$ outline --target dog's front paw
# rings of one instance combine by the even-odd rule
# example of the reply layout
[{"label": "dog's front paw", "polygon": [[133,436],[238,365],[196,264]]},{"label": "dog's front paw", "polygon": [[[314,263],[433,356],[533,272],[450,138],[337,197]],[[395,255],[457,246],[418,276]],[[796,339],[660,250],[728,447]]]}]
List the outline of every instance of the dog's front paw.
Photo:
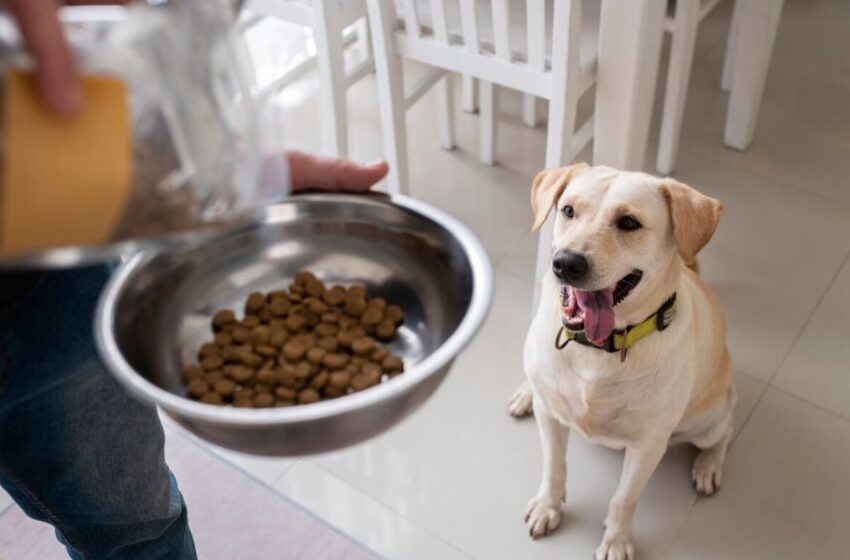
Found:
[{"label": "dog's front paw", "polygon": [[509,413],[515,417],[523,417],[528,415],[532,412],[533,406],[533,402],[532,391],[527,380],[515,391],[510,400],[509,405]]},{"label": "dog's front paw", "polygon": [[559,500],[546,497],[537,496],[529,502],[525,512],[525,519],[529,532],[529,536],[533,539],[547,535],[558,527],[561,521],[561,513]]},{"label": "dog's front paw", "polygon": [[606,531],[601,544],[598,548],[595,555],[595,560],[634,560],[635,554],[633,539],[631,534],[619,532],[619,533]]},{"label": "dog's front paw", "polygon": [[698,494],[705,496],[710,496],[719,490],[722,482],[723,455],[713,448],[701,451],[695,459],[692,471],[692,475],[694,486]]}]

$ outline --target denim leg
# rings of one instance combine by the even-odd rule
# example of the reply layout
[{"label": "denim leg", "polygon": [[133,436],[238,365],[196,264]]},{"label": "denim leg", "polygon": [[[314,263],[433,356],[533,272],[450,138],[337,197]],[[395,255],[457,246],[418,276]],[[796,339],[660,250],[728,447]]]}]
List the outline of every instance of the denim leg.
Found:
[{"label": "denim leg", "polygon": [[132,399],[105,371],[96,355],[92,333],[93,308],[109,272],[102,266],[39,275],[14,303],[0,313],[0,483],[29,516],[52,524],[73,559],[196,559],[184,501],[164,461],[164,435],[155,410]]}]

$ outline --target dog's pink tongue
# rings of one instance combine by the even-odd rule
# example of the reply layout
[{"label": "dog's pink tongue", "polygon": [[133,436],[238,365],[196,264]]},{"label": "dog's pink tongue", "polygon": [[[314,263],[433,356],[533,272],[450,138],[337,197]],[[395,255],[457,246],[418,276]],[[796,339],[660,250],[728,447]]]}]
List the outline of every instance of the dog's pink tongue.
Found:
[{"label": "dog's pink tongue", "polygon": [[609,290],[587,291],[575,290],[576,300],[584,315],[584,326],[585,334],[589,340],[595,343],[601,343],[610,335],[614,328],[615,318],[613,307],[613,293]]}]

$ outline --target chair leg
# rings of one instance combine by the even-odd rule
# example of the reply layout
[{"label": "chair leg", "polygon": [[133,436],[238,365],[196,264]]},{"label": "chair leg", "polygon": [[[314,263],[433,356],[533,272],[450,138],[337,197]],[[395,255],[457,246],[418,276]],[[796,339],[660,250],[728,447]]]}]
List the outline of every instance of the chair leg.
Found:
[{"label": "chair leg", "polygon": [[401,59],[395,51],[393,44],[393,33],[396,23],[395,7],[392,2],[381,0],[368,0],[368,9],[376,74],[385,157],[390,168],[387,180],[388,190],[391,194],[410,194],[406,139],[405,108],[405,99]]},{"label": "chair leg", "polygon": [[357,40],[356,38],[357,47],[360,56],[360,60],[365,60],[369,58],[371,54],[371,43],[369,34],[368,19],[364,17],[357,21],[355,28]]},{"label": "chair leg", "polygon": [[477,80],[469,75],[462,75],[462,108],[465,113],[475,113],[478,111],[477,86]]},{"label": "chair leg", "polygon": [[731,91],[724,135],[724,144],[734,149],[743,150],[748,148],[753,139],[775,40],[781,16],[783,0],[738,0],[743,4],[735,46],[732,73]]},{"label": "chair leg", "polygon": [[323,149],[330,154],[339,157],[347,157],[348,153],[346,92],[347,88],[344,59],[344,49],[341,20],[338,4],[334,2],[314,2],[314,30],[317,55],[317,65],[320,83],[320,94],[322,110]]},{"label": "chair leg", "polygon": [[491,82],[482,81],[479,82],[480,105],[480,161],[485,165],[492,166],[495,162],[495,153],[497,141],[497,135],[498,125],[497,120],[499,88]]},{"label": "chair leg", "polygon": [[663,110],[656,166],[658,172],[665,175],[671,173],[675,167],[688,86],[699,22],[700,0],[678,0],[676,4],[669,65]]},{"label": "chair leg", "polygon": [[741,1],[735,0],[734,4],[732,17],[724,56],[724,60],[721,83],[721,90],[727,93],[731,91],[732,77],[732,68],[734,59],[734,55],[740,23],[740,13]]},{"label": "chair leg", "polygon": [[455,146],[454,121],[454,107],[453,74],[447,71],[444,76],[437,85],[437,107],[440,142],[442,148],[446,150],[453,150]]},{"label": "chair leg", "polygon": [[530,94],[523,94],[523,121],[526,126],[530,128],[536,128],[539,123],[537,107],[537,98]]}]

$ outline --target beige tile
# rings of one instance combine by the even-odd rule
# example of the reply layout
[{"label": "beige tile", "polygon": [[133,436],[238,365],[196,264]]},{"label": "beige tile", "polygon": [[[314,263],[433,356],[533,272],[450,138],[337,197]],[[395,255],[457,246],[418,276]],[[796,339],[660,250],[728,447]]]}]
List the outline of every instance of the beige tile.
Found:
[{"label": "beige tile", "polygon": [[798,559],[803,558],[846,559],[850,545],[847,521],[850,516],[850,488],[846,480],[850,467],[850,423],[831,414],[774,389],[769,389],[752,418],[732,447],[727,460],[723,489],[714,497],[699,501],[665,556],[668,560],[713,559]]},{"label": "beige tile", "polygon": [[850,262],[846,262],[832,284],[803,332],[772,382],[777,387],[850,419],[850,347],[850,322]]},{"label": "beige tile", "polygon": [[457,560],[471,558],[378,501],[350,485],[311,461],[301,461],[275,482],[274,488],[283,494],[320,517],[344,533],[357,540],[384,558],[403,558],[407,560]]}]

